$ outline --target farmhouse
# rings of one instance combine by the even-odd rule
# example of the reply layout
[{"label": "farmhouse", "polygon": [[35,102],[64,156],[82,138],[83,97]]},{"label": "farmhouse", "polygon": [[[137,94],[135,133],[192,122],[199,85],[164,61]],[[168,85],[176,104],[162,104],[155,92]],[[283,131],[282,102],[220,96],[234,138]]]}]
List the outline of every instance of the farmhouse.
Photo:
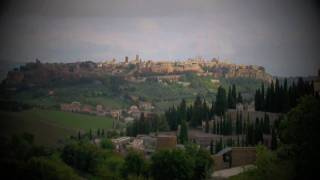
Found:
[{"label": "farmhouse", "polygon": [[73,112],[80,112],[81,110],[81,103],[79,102],[73,102],[70,104],[62,104],[61,103],[60,108],[62,111]]}]

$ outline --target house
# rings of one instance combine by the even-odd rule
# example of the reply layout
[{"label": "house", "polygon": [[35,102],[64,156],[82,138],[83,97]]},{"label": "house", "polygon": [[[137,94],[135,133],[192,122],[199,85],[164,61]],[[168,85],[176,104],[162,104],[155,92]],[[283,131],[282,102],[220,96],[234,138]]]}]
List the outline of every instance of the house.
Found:
[{"label": "house", "polygon": [[130,143],[131,139],[130,137],[118,137],[120,138],[111,139],[111,141],[115,146],[115,150],[118,152],[124,152],[122,151],[126,150],[126,145],[128,145]]},{"label": "house", "polygon": [[177,143],[177,136],[175,135],[165,135],[164,134],[156,136],[157,140],[157,144],[156,149],[171,149],[176,147]]},{"label": "house", "polygon": [[135,138],[130,145],[130,147],[136,150],[138,150],[143,151],[144,149],[143,140],[141,139]]},{"label": "house", "polygon": [[134,118],[129,116],[130,117],[125,117],[124,119],[125,123],[128,123],[134,121]]},{"label": "house", "polygon": [[83,105],[82,109],[81,107],[81,112],[90,114],[94,114],[95,113],[93,109],[94,109],[92,106],[88,105]]},{"label": "house", "polygon": [[62,111],[75,112],[80,112],[81,110],[81,103],[79,102],[73,102],[70,104],[62,104],[61,103],[60,108]]},{"label": "house", "polygon": [[148,102],[140,102],[139,104],[139,108],[147,111],[150,111],[155,108],[154,107],[152,104],[153,103]]},{"label": "house", "polygon": [[96,115],[99,116],[104,116],[108,113],[104,110],[103,106],[98,104],[97,106],[96,104]]},{"label": "house", "polygon": [[136,106],[134,105],[130,107],[128,111],[128,115],[129,114],[133,117],[137,119],[139,119],[141,114],[141,112],[139,108]]},{"label": "house", "polygon": [[144,149],[143,149],[146,155],[150,155],[151,153],[155,152],[156,147],[157,143],[157,139],[155,137],[146,135],[138,135],[137,138],[139,138],[143,140],[143,143]]},{"label": "house", "polygon": [[111,117],[115,118],[119,118],[121,114],[121,110],[111,110],[110,113]]},{"label": "house", "polygon": [[210,133],[206,133],[200,130],[189,130],[188,136],[189,140],[193,141],[200,145],[201,147],[206,148],[209,146],[210,146],[210,142],[213,140],[213,141],[217,141],[220,140],[221,135],[212,134]]}]

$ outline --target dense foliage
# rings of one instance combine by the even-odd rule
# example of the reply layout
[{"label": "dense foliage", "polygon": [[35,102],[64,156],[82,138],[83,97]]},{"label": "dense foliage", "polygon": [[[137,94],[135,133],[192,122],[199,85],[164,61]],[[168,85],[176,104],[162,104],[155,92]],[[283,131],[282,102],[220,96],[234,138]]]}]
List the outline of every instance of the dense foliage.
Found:
[{"label": "dense foliage", "polygon": [[275,137],[280,143],[272,146],[275,151],[271,151],[260,145],[257,150],[257,158],[256,163],[257,169],[249,171],[232,178],[233,180],[242,179],[256,180],[283,179],[313,179],[318,176],[319,168],[316,164],[320,159],[317,148],[320,146],[319,142],[317,138],[320,137],[320,131],[319,133],[320,125],[319,121],[320,113],[320,101],[319,97],[309,95],[301,98],[298,102],[297,106],[290,110],[280,121],[275,124],[277,126],[272,130],[272,134],[275,134]]},{"label": "dense foliage", "polygon": [[265,88],[263,83],[261,86],[261,88],[257,89],[255,95],[255,107],[257,111],[261,111],[274,112],[281,113],[279,112],[286,113],[292,108],[296,106],[299,98],[305,95],[311,94],[312,96],[314,93],[313,82],[305,81],[300,77],[297,82],[293,82],[289,87],[286,78],[283,82],[282,85],[278,79],[274,82],[272,81],[269,87]]},{"label": "dense foliage", "polygon": [[206,124],[206,132],[209,132],[209,126],[208,122],[216,115],[219,116],[223,116],[228,108],[235,108],[236,104],[242,102],[242,97],[240,93],[237,94],[235,85],[233,85],[227,93],[225,89],[221,86],[219,87],[214,102],[213,99],[211,105],[209,106],[204,96],[198,95],[191,106],[187,106],[186,101],[183,99],[180,104],[176,107],[174,106],[170,107],[166,112],[165,110],[165,116],[171,130],[177,130],[178,126],[182,124],[182,120],[184,120],[192,127],[197,127],[202,125],[203,120]]},{"label": "dense foliage", "polygon": [[20,136],[15,136],[10,139],[3,138],[0,144],[1,146],[0,166],[2,170],[2,178],[7,179],[24,179],[27,177],[31,179],[56,179],[60,180],[77,179],[165,179],[206,179],[211,175],[213,166],[213,161],[208,151],[200,148],[193,144],[187,144],[185,149],[175,149],[158,151],[153,154],[150,159],[146,159],[141,152],[130,150],[124,157],[114,152],[111,146],[104,147],[104,144],[109,144],[109,140],[101,141],[101,144],[96,144],[85,138],[80,140],[76,139],[69,139],[57,148],[48,148],[37,146],[33,144],[33,136],[28,134],[24,134]]},{"label": "dense foliage", "polygon": [[140,118],[138,119],[136,119],[132,122],[128,124],[127,123],[127,127],[126,134],[129,136],[134,136],[134,137],[139,134],[148,134],[151,132],[165,131],[169,130],[169,127],[167,122],[163,116],[154,115],[147,117],[145,117],[144,113],[141,113]]},{"label": "dense foliage", "polygon": [[189,179],[205,179],[209,177],[212,173],[213,161],[211,157],[209,152],[205,150],[197,148],[195,145],[187,145],[185,150],[173,149],[175,150],[165,150],[157,152],[151,157],[151,171],[152,177],[156,180],[160,180],[165,179],[169,180],[182,179],[188,180]]}]

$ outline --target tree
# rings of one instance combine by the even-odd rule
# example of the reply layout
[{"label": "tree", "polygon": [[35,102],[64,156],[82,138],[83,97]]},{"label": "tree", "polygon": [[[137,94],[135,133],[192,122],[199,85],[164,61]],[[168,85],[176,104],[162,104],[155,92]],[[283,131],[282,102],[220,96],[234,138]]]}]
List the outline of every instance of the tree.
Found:
[{"label": "tree", "polygon": [[100,144],[103,149],[112,150],[114,149],[114,146],[110,139],[106,138],[105,138],[101,140]]},{"label": "tree", "polygon": [[169,130],[169,126],[167,121],[164,116],[160,116],[159,119],[158,126],[158,130],[161,131],[168,131]]},{"label": "tree", "polygon": [[278,145],[276,144],[278,144],[277,141],[277,137],[275,132],[275,128],[272,128],[271,135],[271,148],[272,150],[276,150]]},{"label": "tree", "polygon": [[214,151],[213,146],[213,140],[211,140],[210,143],[210,153],[211,155],[215,152],[212,151]]},{"label": "tree", "polygon": [[172,149],[174,150],[164,150],[156,152],[151,156],[152,163],[151,164],[151,174],[154,179],[155,180],[161,180],[165,179],[170,180],[183,179],[187,180],[193,178],[194,162],[193,160],[185,151],[177,149]]},{"label": "tree", "polygon": [[227,96],[228,108],[232,108],[233,104],[233,100],[232,97],[233,99],[232,94],[232,90],[230,85],[227,93]]},{"label": "tree", "polygon": [[64,146],[61,156],[64,162],[73,167],[81,171],[91,173],[95,173],[96,169],[102,161],[103,159],[103,154],[101,150],[96,146],[95,145],[88,142],[72,142]]},{"label": "tree", "polygon": [[243,100],[242,96],[240,92],[238,92],[237,103],[243,103]]},{"label": "tree", "polygon": [[231,108],[235,109],[236,108],[237,98],[236,87],[234,83],[232,86],[231,96],[232,98],[232,104]]},{"label": "tree", "polygon": [[134,151],[129,151],[129,152],[125,158],[125,161],[123,165],[122,172],[123,175],[126,179],[129,175],[133,175],[137,177],[143,176],[146,170],[146,162],[141,153]]},{"label": "tree", "polygon": [[316,148],[320,146],[320,143],[317,137],[320,137],[320,125],[319,121],[320,113],[320,100],[311,96],[307,96],[302,98],[299,102],[299,104],[288,113],[286,118],[283,119],[280,124],[280,139],[283,144],[288,148],[292,155],[286,158],[292,159],[294,163],[297,174],[296,179],[311,179],[320,171],[319,166],[313,166],[314,162],[320,161],[320,158],[318,154],[318,148]]},{"label": "tree", "polygon": [[223,145],[222,138],[220,138],[219,142],[216,142],[215,151],[215,153],[217,153],[223,149]]},{"label": "tree", "polygon": [[103,138],[105,134],[104,129],[102,129],[101,135]]},{"label": "tree", "polygon": [[169,125],[171,131],[172,130],[177,130],[178,124],[177,115],[177,111],[174,105],[173,107],[169,108],[168,111],[165,112],[165,115]]},{"label": "tree", "polygon": [[42,179],[50,179],[54,180],[55,179],[59,180],[76,179],[82,179],[75,173],[73,169],[64,163],[60,160],[51,159],[46,157],[34,157],[28,161],[28,165],[26,177],[37,180],[37,179],[41,180]]},{"label": "tree", "polygon": [[212,119],[214,118],[215,112],[215,103],[216,102],[212,101],[210,110],[210,114],[209,118]]},{"label": "tree", "polygon": [[194,102],[192,110],[190,125],[193,127],[197,127],[197,126],[201,125],[203,116],[202,108],[203,106],[201,98],[200,94],[199,96],[198,94]]},{"label": "tree", "polygon": [[185,99],[182,99],[182,100],[179,107],[178,108],[179,117],[180,121],[183,120],[187,121],[187,107]]},{"label": "tree", "polygon": [[255,97],[254,101],[255,99],[255,110],[259,111],[262,110],[261,107],[261,101],[260,103],[261,97],[260,90],[258,90],[260,89],[256,90]]},{"label": "tree", "polygon": [[81,134],[79,130],[78,133],[78,140],[81,140]]},{"label": "tree", "polygon": [[92,130],[90,128],[89,133],[89,139],[92,140],[93,139]]},{"label": "tree", "polygon": [[193,171],[193,175],[192,179],[207,179],[212,176],[211,175],[213,171],[213,160],[210,154],[207,150],[201,148],[197,148],[199,147],[195,145],[189,145],[187,146],[186,147],[186,151],[189,156],[193,159],[194,165]]},{"label": "tree", "polygon": [[187,125],[185,120],[182,120],[182,122],[179,136],[179,140],[181,144],[184,144],[188,142],[188,130]]},{"label": "tree", "polygon": [[314,93],[313,82],[304,81],[302,78],[298,78],[297,85],[294,81],[289,87],[288,84],[287,79],[284,79],[282,84],[277,78],[274,83],[273,81],[272,81],[269,87],[268,86],[265,94],[264,88],[264,84],[261,85],[261,89],[257,89],[255,95],[255,100],[256,110],[260,110],[271,112],[282,112],[284,113],[289,111],[292,107],[296,106],[297,102],[299,98],[305,95],[314,95]]},{"label": "tree", "polygon": [[215,110],[215,114],[219,115],[220,116],[224,115],[225,112],[227,108],[227,103],[226,92],[224,88],[220,86],[218,89],[218,91],[216,97]]}]

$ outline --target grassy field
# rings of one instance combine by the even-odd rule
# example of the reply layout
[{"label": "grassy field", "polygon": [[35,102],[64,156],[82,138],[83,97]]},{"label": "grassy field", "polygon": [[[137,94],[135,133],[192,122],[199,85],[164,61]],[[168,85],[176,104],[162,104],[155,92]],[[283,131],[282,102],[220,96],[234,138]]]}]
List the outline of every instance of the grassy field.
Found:
[{"label": "grassy field", "polygon": [[100,117],[73,113],[57,111],[47,110],[34,109],[21,112],[8,112],[0,111],[0,115],[1,134],[7,136],[13,134],[17,134],[27,132],[34,134],[36,143],[41,144],[54,144],[59,140],[71,135],[76,135],[79,130],[84,130],[95,129],[100,128],[107,129],[111,128],[112,124],[112,119],[107,117]]}]

